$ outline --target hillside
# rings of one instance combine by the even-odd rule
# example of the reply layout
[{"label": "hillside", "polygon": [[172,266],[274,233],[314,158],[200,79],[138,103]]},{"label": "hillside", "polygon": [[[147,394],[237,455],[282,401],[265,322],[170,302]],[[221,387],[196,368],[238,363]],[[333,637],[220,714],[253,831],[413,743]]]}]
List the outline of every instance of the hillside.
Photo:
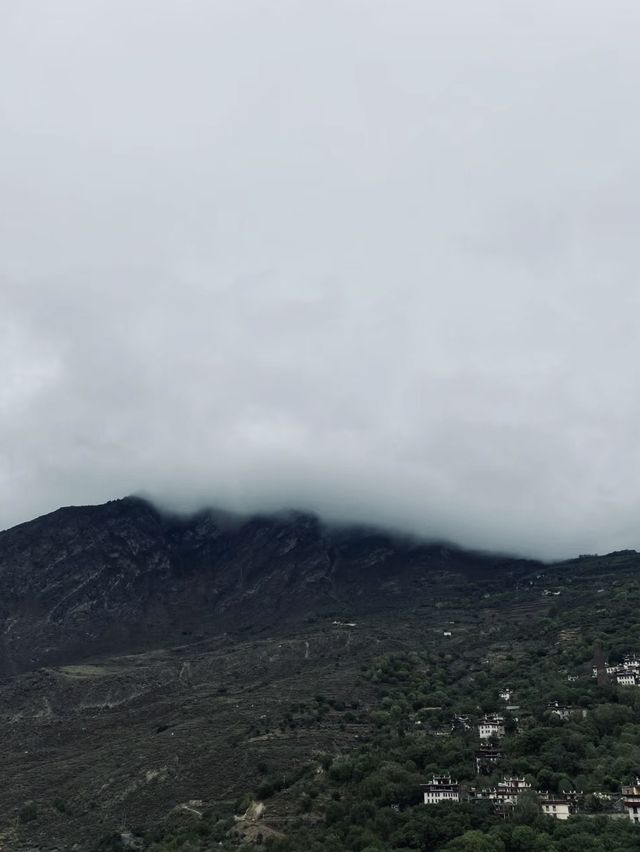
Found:
[{"label": "hillside", "polygon": [[[434,772],[452,773],[473,784],[475,739],[470,731],[451,731],[452,716],[500,711],[499,689],[508,683],[521,707],[518,729],[509,731],[499,772],[529,773],[552,789],[568,785],[613,793],[640,768],[640,710],[635,691],[596,685],[590,674],[594,642],[599,639],[613,660],[638,649],[638,553],[582,558],[550,566],[400,539],[376,530],[327,529],[315,518],[299,514],[241,520],[206,511],[188,519],[165,515],[141,500],[129,498],[101,506],[64,509],[0,534],[0,602],[3,632],[0,710],[5,731],[0,792],[0,835],[5,849],[120,849],[125,841],[156,849],[236,848],[239,833],[261,846],[286,849],[440,849],[464,831],[491,832],[494,818],[468,804],[427,827],[419,787]],[[556,701],[588,709],[588,717],[559,726],[545,714],[547,702]],[[253,801],[266,808],[260,819],[234,821]]]},{"label": "hillside", "polygon": [[373,610],[422,596],[429,600],[434,586],[463,584],[476,575],[486,578],[525,567],[525,562],[470,553],[452,547],[421,544],[373,530],[329,529],[313,516],[296,513],[268,517],[238,518],[207,510],[191,517],[168,516],[138,498],[127,498],[98,506],[65,508],[0,534],[0,617],[4,623],[1,665],[9,673],[53,662],[69,662],[96,653],[147,648],[196,633],[202,638],[231,628],[252,630],[303,621],[320,613],[336,617]]}]

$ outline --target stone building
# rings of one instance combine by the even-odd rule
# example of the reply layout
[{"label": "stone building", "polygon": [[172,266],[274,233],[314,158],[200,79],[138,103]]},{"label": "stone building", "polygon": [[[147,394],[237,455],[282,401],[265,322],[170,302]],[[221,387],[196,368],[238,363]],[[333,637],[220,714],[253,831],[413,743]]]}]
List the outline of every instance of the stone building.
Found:
[{"label": "stone building", "polygon": [[574,804],[567,799],[559,797],[542,796],[540,803],[542,811],[545,814],[559,820],[567,820],[574,812]]},{"label": "stone building", "polygon": [[435,804],[448,801],[460,802],[460,794],[458,782],[451,779],[450,776],[433,776],[431,783],[423,786],[424,793],[423,794],[425,805]]},{"label": "stone building", "polygon": [[478,728],[479,736],[481,740],[487,740],[492,737],[501,738],[505,735],[504,717],[496,715],[489,716],[485,716],[479,721]]},{"label": "stone building", "polygon": [[636,779],[635,785],[625,786],[622,787],[622,794],[623,804],[631,821],[635,823],[640,823],[640,779]]}]

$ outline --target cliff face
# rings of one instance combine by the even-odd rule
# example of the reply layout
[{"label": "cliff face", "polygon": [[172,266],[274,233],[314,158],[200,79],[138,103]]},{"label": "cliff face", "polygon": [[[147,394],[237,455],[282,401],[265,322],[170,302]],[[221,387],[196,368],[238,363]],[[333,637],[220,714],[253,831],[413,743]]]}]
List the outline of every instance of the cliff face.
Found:
[{"label": "cliff face", "polygon": [[314,516],[295,514],[241,519],[206,510],[188,518],[165,515],[144,500],[129,497],[98,506],[64,508],[0,534],[0,665],[5,674],[49,663],[58,663],[97,653],[147,647],[182,635],[266,628],[282,622],[308,620],[318,613],[349,617],[419,595],[431,596],[442,586],[453,587],[480,572],[485,580],[494,572],[519,570],[525,563],[473,554],[447,547],[422,545],[370,531],[326,529]]}]

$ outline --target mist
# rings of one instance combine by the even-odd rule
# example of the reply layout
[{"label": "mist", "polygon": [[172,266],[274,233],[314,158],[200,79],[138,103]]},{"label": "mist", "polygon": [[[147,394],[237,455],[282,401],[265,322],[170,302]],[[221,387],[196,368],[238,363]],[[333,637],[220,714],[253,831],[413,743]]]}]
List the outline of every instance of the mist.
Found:
[{"label": "mist", "polygon": [[639,187],[640,114],[635,106],[640,79],[637,2],[582,0],[388,0],[309,3],[211,0],[59,0],[54,4],[22,0],[1,4],[0,21],[0,527],[6,527],[58,507],[141,493],[177,510],[209,505],[241,512],[298,507],[333,521],[373,523],[469,546],[550,558],[639,547],[640,476]]}]

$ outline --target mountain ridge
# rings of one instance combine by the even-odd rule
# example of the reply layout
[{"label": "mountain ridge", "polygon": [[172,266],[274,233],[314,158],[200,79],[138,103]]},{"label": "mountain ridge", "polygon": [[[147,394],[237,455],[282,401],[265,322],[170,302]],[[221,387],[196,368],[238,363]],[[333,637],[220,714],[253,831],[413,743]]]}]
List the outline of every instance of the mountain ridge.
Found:
[{"label": "mountain ridge", "polygon": [[0,533],[0,617],[2,628],[0,671],[9,673],[50,662],[63,662],[102,652],[153,645],[155,640],[201,630],[262,629],[276,622],[295,622],[321,612],[345,613],[376,609],[394,599],[427,594],[432,583],[457,583],[505,570],[518,571],[544,564],[514,557],[470,551],[440,542],[422,542],[410,537],[366,527],[330,527],[313,515],[296,511],[243,517],[206,508],[189,516],[166,512],[140,497],[127,497],[92,506],[64,507]]}]

